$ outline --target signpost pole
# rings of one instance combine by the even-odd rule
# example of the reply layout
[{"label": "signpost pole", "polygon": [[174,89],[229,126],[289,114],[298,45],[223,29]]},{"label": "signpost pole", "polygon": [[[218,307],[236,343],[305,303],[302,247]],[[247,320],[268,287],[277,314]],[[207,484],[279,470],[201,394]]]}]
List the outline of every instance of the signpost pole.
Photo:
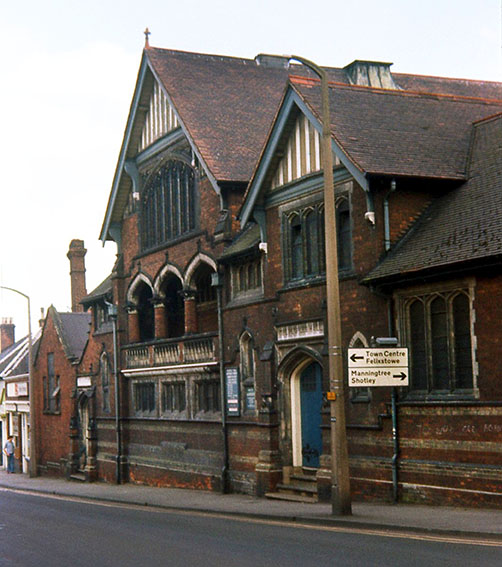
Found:
[{"label": "signpost pole", "polygon": [[393,499],[394,503],[398,503],[398,468],[399,448],[399,444],[397,424],[397,387],[392,387],[392,394],[391,402],[392,412],[392,432],[393,446],[392,469],[393,491]]},{"label": "signpost pole", "polygon": [[348,356],[349,387],[377,387],[388,386],[392,387],[391,405],[393,450],[392,465],[393,501],[398,502],[398,469],[399,447],[397,403],[398,392],[397,386],[407,386],[409,381],[408,352],[407,347],[396,347],[398,340],[392,336],[386,338],[377,338],[375,343],[380,346],[387,345],[383,348],[367,348],[349,349]]}]

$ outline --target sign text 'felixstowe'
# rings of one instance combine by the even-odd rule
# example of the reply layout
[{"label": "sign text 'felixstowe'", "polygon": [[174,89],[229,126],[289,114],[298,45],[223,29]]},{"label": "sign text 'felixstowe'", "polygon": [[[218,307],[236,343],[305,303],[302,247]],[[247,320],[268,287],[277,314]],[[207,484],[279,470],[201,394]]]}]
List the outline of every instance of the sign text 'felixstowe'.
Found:
[{"label": "sign text 'felixstowe'", "polygon": [[402,386],[407,386],[409,377],[408,364],[408,349],[401,347],[397,348],[360,348],[348,350],[348,382],[350,387]]}]

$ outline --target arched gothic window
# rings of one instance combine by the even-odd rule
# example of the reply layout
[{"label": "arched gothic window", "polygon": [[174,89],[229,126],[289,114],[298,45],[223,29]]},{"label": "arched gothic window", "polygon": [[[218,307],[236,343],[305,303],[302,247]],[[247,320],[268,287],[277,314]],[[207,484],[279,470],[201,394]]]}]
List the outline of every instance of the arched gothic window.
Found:
[{"label": "arched gothic window", "polygon": [[[283,222],[284,264],[286,281],[293,282],[323,276],[326,270],[325,247],[324,207],[323,203],[317,203],[300,209],[285,213]],[[352,234],[350,208],[348,199],[344,197],[338,200],[336,210],[338,253],[338,264],[340,270],[350,270],[352,266]]]},{"label": "arched gothic window", "polygon": [[415,295],[406,302],[403,314],[407,341],[410,350],[411,390],[418,393],[448,396],[471,392],[474,387],[474,380],[470,297],[468,290],[456,290],[450,291]]},{"label": "arched gothic window", "polygon": [[110,367],[108,358],[107,354],[103,352],[100,358],[100,365],[102,397],[102,406],[104,412],[110,412]]},{"label": "arched gothic window", "polygon": [[169,160],[160,167],[148,180],[142,193],[141,208],[141,237],[143,251],[152,248],[167,242],[193,230],[196,228],[196,177],[195,170],[185,162],[174,160]]}]

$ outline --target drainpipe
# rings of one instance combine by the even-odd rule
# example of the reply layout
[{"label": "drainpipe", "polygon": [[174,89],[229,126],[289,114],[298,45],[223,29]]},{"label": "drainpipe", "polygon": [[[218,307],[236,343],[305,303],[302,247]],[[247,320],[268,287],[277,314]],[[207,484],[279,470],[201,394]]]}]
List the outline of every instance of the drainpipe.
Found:
[{"label": "drainpipe", "polygon": [[391,242],[390,235],[390,226],[389,203],[389,198],[392,192],[394,192],[396,188],[396,183],[395,179],[392,179],[390,189],[386,195],[383,202],[384,214],[384,238],[385,250],[387,253],[390,249]]},{"label": "drainpipe", "polygon": [[116,483],[121,485],[121,465],[122,453],[121,430],[120,407],[120,394],[119,381],[118,358],[117,331],[117,306],[106,301],[109,316],[112,322],[113,336],[113,349],[114,371],[114,383],[115,405],[115,417],[116,439]]},{"label": "drainpipe", "polygon": [[217,297],[218,331],[219,353],[218,352],[219,360],[220,393],[221,421],[223,448],[223,464],[221,472],[221,492],[224,494],[229,492],[229,484],[228,479],[229,465],[228,432],[226,416],[226,388],[224,368],[223,322],[222,295],[223,282],[221,274],[217,272],[212,274],[212,280],[211,285],[216,287]]}]

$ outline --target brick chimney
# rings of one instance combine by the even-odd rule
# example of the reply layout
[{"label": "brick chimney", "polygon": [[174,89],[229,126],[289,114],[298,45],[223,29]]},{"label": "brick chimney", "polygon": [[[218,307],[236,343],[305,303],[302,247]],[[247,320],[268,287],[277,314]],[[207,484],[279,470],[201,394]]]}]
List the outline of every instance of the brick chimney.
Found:
[{"label": "brick chimney", "polygon": [[85,255],[87,251],[84,246],[84,241],[82,240],[75,239],[70,242],[69,250],[67,256],[70,261],[71,291],[72,307],[72,312],[83,312],[84,310],[80,302],[87,294],[85,279]]},{"label": "brick chimney", "polygon": [[2,318],[0,325],[0,352],[2,352],[12,345],[15,341],[15,326],[13,322],[12,318]]}]

